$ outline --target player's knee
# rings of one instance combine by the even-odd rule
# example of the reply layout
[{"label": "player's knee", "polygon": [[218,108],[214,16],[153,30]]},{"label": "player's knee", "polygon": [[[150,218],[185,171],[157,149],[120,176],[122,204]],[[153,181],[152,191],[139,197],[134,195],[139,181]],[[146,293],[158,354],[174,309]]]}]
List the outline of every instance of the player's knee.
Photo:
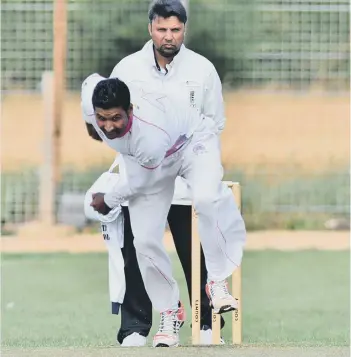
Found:
[{"label": "player's knee", "polygon": [[196,194],[193,198],[193,204],[197,214],[202,214],[204,215],[211,214],[212,210],[214,210],[215,209],[216,195],[209,192],[205,193],[204,191],[202,194]]},{"label": "player's knee", "polygon": [[155,242],[150,236],[150,239],[142,239],[144,240],[137,239],[135,236],[134,241],[134,245],[136,252],[137,253],[141,253],[146,255],[150,255],[155,249]]}]

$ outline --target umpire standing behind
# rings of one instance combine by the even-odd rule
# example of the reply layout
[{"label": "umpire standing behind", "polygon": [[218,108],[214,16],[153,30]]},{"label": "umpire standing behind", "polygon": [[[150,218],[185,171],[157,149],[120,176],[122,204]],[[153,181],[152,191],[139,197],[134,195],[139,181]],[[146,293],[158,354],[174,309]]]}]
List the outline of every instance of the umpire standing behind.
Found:
[{"label": "umpire standing behind", "polygon": [[[183,44],[187,19],[186,11],[180,0],[156,0],[151,5],[149,11],[149,23],[148,27],[151,39],[141,50],[125,58],[118,63],[113,70],[110,77],[117,77],[122,80],[128,85],[136,85],[143,91],[154,91],[174,96],[180,100],[180,105],[196,107],[203,114],[213,120],[216,133],[220,134],[223,129],[225,120],[224,113],[221,83],[217,72],[212,63],[202,56],[186,48]],[[128,212],[124,207],[126,223],[124,256],[125,262],[126,294],[121,309],[121,326],[117,336],[118,341],[124,346],[140,346],[146,343],[146,337],[151,329],[152,319],[152,306],[145,290],[137,262],[135,249],[132,243],[133,237],[130,227]],[[185,274],[189,294],[191,298],[191,206],[172,206],[168,216],[168,220],[178,255]],[[210,344],[212,339],[211,320],[211,310],[205,290],[207,275],[205,268],[203,252],[201,250],[201,297],[201,324],[202,328],[200,338],[201,344]],[[222,327],[225,323],[221,317]]]}]

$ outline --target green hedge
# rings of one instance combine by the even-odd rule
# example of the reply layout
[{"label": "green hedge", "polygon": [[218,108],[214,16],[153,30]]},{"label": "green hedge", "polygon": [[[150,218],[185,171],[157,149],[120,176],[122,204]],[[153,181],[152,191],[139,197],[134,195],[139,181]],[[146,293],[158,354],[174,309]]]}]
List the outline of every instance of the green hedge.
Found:
[{"label": "green hedge", "polygon": [[[339,217],[348,218],[350,213],[349,204],[350,197],[349,178],[349,172],[327,172],[323,175],[298,176],[266,173],[259,173],[249,176],[242,171],[235,171],[226,173],[225,180],[239,181],[242,186],[242,206],[248,230],[263,229],[323,229],[326,221],[331,218]],[[2,193],[1,206],[2,223],[20,223],[26,220],[38,219],[39,177],[37,170],[30,170],[24,170],[20,173],[3,173],[1,185]],[[107,165],[84,172],[78,172],[74,170],[64,170],[62,177],[62,181],[58,189],[58,199],[61,193],[84,193],[99,176]]]},{"label": "green hedge", "polygon": [[[348,89],[349,69],[349,12],[346,0],[338,0],[329,10],[317,0],[307,2],[292,4],[274,0],[190,0],[188,42],[188,46],[209,58],[215,65],[223,81],[230,86],[257,85],[273,82],[302,87],[317,81],[338,89]],[[68,36],[67,81],[70,89],[79,90],[82,80],[91,72],[99,72],[103,75],[109,75],[115,64],[125,56],[138,50],[149,38],[147,13],[149,0],[70,0],[68,9]],[[2,51],[3,88],[8,89],[19,88],[36,89],[43,70],[52,69],[52,0],[34,1],[15,1],[3,0],[2,5]]]}]

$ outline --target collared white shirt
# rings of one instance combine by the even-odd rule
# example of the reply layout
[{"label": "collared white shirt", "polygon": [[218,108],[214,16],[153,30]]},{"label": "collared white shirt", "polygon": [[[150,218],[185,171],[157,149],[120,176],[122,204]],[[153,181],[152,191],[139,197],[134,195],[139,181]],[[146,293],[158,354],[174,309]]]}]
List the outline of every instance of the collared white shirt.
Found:
[{"label": "collared white shirt", "polygon": [[132,85],[145,90],[155,91],[168,96],[177,103],[177,105],[185,111],[189,108],[194,108],[200,111],[200,113],[213,120],[214,124],[213,130],[219,134],[223,129],[225,122],[224,108],[222,92],[222,86],[216,70],[212,63],[204,57],[190,50],[183,45],[180,50],[171,63],[166,65],[166,75],[159,70],[154,53],[153,43],[150,39],[141,50],[126,57],[117,64],[109,77],[116,77],[125,82],[128,86]]},{"label": "collared white shirt", "polygon": [[[162,176],[161,165],[164,159],[177,160],[176,152],[186,145],[195,130],[202,122],[202,118],[195,108],[191,108],[185,112],[180,110],[166,95],[160,95],[152,91],[146,91],[129,85],[133,107],[133,114],[130,118],[131,125],[123,136],[112,140],[106,137],[97,124],[92,103],[93,92],[97,84],[104,78],[97,74],[92,74],[83,82],[81,96],[82,114],[85,121],[93,125],[96,131],[105,143],[117,152],[123,155],[126,169],[126,175],[122,175],[112,192],[105,195],[105,203],[112,208],[128,200],[134,195],[141,192],[155,193],[160,189],[156,184]],[[150,171],[155,171],[154,175]]]},{"label": "collared white shirt", "polygon": [[130,127],[123,136],[112,140],[108,138],[98,126],[95,117],[94,109],[92,103],[92,96],[94,89],[98,82],[105,79],[97,74],[92,74],[83,82],[81,98],[83,117],[85,121],[93,125],[96,131],[105,143],[117,152],[132,158],[140,165],[148,169],[153,169],[159,166],[163,160],[173,154],[186,143],[200,124],[202,120],[198,111],[194,108],[190,108],[185,111],[180,111],[176,104],[169,96],[145,89],[136,87],[132,84],[128,85],[131,95],[131,100],[133,104],[133,116],[130,117]]}]

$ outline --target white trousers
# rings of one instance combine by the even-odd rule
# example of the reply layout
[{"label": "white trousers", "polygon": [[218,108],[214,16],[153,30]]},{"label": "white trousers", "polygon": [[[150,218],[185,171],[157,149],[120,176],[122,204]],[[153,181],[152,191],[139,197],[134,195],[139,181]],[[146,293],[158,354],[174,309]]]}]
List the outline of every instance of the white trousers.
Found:
[{"label": "white trousers", "polygon": [[160,182],[161,189],[157,194],[138,196],[129,201],[129,208],[132,228],[139,266],[146,290],[155,309],[160,312],[177,307],[179,299],[179,291],[177,283],[173,278],[171,262],[163,244],[163,240],[168,212],[173,198],[175,178],[179,175],[185,178],[190,188],[193,205],[198,216],[198,230],[204,253],[209,280],[223,280],[230,276],[237,267],[241,264],[246,236],[245,224],[235,202],[230,189],[222,182],[223,172],[221,162],[218,136],[203,128],[196,132],[187,147],[180,153],[176,153],[174,157],[166,160],[162,169],[164,173],[163,178]]}]

